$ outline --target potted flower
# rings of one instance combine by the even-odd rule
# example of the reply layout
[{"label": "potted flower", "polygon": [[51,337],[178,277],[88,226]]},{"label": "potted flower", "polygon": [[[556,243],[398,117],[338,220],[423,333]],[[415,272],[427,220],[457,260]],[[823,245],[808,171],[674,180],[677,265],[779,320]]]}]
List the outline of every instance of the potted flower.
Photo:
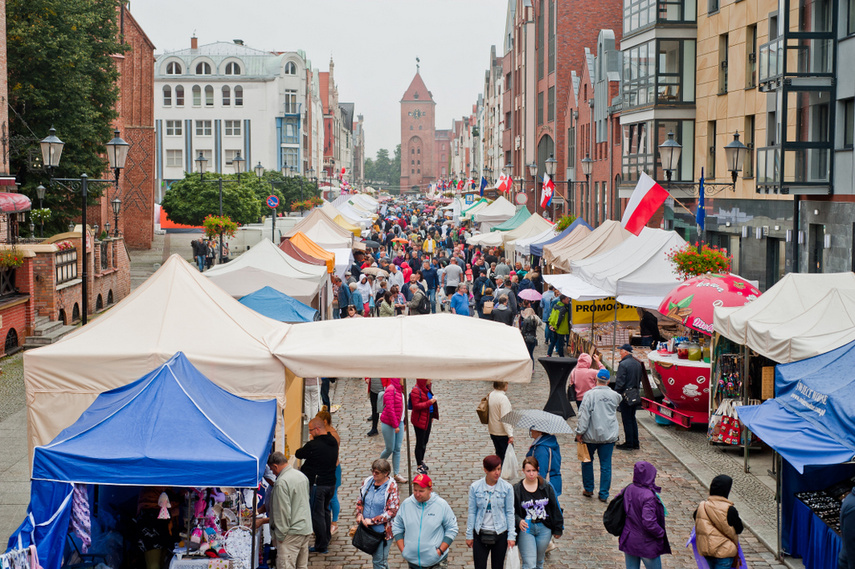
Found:
[{"label": "potted flower", "polygon": [[716,273],[725,274],[730,272],[732,258],[727,255],[726,250],[705,244],[701,245],[697,242],[693,245],[688,243],[682,247],[673,249],[667,253],[667,258],[674,266],[675,273],[683,280],[709,273]]},{"label": "potted flower", "polygon": [[14,269],[21,266],[24,261],[23,256],[17,249],[13,248],[11,249],[0,250],[0,269],[5,270]]},{"label": "potted flower", "polygon": [[48,208],[42,208],[38,209],[32,209],[30,213],[31,220],[35,223],[44,223],[50,221],[51,217],[51,210]]},{"label": "potted flower", "polygon": [[209,238],[222,234],[229,237],[233,237],[238,227],[237,223],[233,221],[227,216],[222,216],[208,215],[203,221],[203,226],[206,236]]}]

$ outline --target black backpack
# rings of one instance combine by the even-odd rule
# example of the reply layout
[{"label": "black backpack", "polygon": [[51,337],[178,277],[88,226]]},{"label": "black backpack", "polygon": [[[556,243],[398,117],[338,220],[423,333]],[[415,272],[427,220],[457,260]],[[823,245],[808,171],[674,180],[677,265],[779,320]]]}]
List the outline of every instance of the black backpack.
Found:
[{"label": "black backpack", "polygon": [[420,314],[426,314],[430,313],[430,306],[429,301],[426,295],[422,294],[422,296],[419,302],[417,309]]},{"label": "black backpack", "polygon": [[620,492],[608,505],[603,515],[603,521],[605,529],[611,534],[615,536],[621,536],[625,525],[626,515],[623,492]]}]

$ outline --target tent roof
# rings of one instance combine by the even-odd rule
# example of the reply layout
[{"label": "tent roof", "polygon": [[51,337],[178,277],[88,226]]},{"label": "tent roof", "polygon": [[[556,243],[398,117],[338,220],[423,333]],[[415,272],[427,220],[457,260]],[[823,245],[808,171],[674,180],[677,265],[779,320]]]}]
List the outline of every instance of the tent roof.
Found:
[{"label": "tent roof", "polygon": [[498,247],[503,245],[502,232],[495,233],[491,232],[474,235],[466,240],[467,245],[471,244],[474,245],[478,245],[490,247]]},{"label": "tent roof", "polygon": [[345,229],[333,221],[318,208],[315,208],[301,221],[285,234],[283,234],[283,238],[290,238],[301,232],[323,248],[347,248],[352,246],[353,236],[351,232]]},{"label": "tent roof", "polygon": [[512,217],[516,212],[516,206],[509,201],[504,196],[500,196],[488,206],[475,214],[474,221],[478,223],[485,222],[500,223]]},{"label": "tent roof", "polygon": [[526,207],[520,207],[511,218],[491,228],[491,231],[509,231],[519,227],[528,219],[533,216]]},{"label": "tent roof", "polygon": [[354,220],[345,216],[334,206],[330,202],[323,200],[322,204],[316,209],[318,209],[328,216],[331,220],[335,220],[336,216],[342,216],[348,223],[355,224]]},{"label": "tent roof", "polygon": [[[301,324],[290,329],[299,333],[274,333],[268,340],[274,353],[288,368],[301,377],[331,376],[362,377],[396,377],[531,382],[531,361],[519,330],[500,323],[450,314],[436,314],[388,318],[344,319]],[[378,346],[382,346],[383,357],[378,357]],[[437,365],[438,353],[442,359],[442,365]]]},{"label": "tent roof", "polygon": [[298,231],[289,238],[292,244],[306,253],[312,256],[325,261],[328,272],[333,273],[335,265],[335,254],[321,247],[306,235]]},{"label": "tent roof", "polygon": [[211,268],[203,274],[208,277],[212,277],[239,271],[248,268],[255,268],[291,278],[321,284],[326,278],[326,270],[313,263],[304,262],[287,254],[264,236],[261,241],[248,250],[231,261]]},{"label": "tent roof", "polygon": [[489,203],[486,199],[482,199],[466,210],[460,215],[461,219],[470,219],[477,213],[488,207],[489,207]]},{"label": "tent roof", "polygon": [[274,320],[290,323],[301,323],[314,321],[318,313],[317,310],[273,288],[267,286],[239,299],[240,303]]},{"label": "tent roof", "polygon": [[204,273],[211,282],[236,299],[241,298],[265,287],[270,287],[308,304],[312,304],[320,291],[323,284],[310,281],[296,279],[279,273],[275,273],[256,267],[247,267],[241,270],[214,274]]},{"label": "tent roof", "polygon": [[361,236],[362,231],[360,227],[351,223],[342,215],[338,214],[333,220],[335,223],[347,231],[357,236]]},{"label": "tent roof", "polygon": [[465,207],[461,212],[461,214],[466,214],[473,210],[478,206],[482,204],[487,205],[490,203],[487,199],[482,197],[477,201],[470,205]]},{"label": "tent roof", "polygon": [[315,258],[299,249],[288,240],[285,240],[280,243],[279,248],[281,250],[287,255],[303,263],[323,267],[324,274],[326,272],[326,263],[324,260]]},{"label": "tent roof", "polygon": [[638,236],[632,236],[607,252],[590,258],[572,262],[572,274],[616,297],[618,301],[629,305],[657,309],[664,297],[681,281],[674,273],[672,264],[667,258],[667,253],[673,249],[683,246],[686,242],[675,232],[645,227]]},{"label": "tent roof", "polygon": [[566,271],[571,270],[571,262],[583,259],[603,253],[612,249],[629,237],[631,233],[624,229],[618,221],[610,220],[605,220],[600,225],[581,240],[572,232],[562,239],[551,244],[543,246],[543,259],[545,263],[554,265]]},{"label": "tent roof", "polygon": [[514,251],[520,255],[527,256],[531,254],[531,244],[541,241],[550,239],[556,235],[555,231],[552,227],[535,235],[517,239],[512,243]]},{"label": "tent roof", "polygon": [[716,308],[714,315],[714,330],[737,343],[746,345],[779,363],[786,363],[818,355],[839,347],[855,339],[855,274],[849,272],[815,274],[789,273],[756,300],[742,307],[734,308]]},{"label": "tent roof", "polygon": [[587,282],[572,274],[558,274],[548,275],[544,274],[543,278],[546,282],[553,285],[560,293],[577,301],[585,301],[596,300],[609,297],[609,293]]},{"label": "tent roof", "polygon": [[99,394],[137,379],[171,358],[178,351],[183,351],[200,371],[217,384],[236,395],[247,398],[278,398],[284,408],[285,368],[270,352],[264,338],[278,329],[289,329],[288,325],[269,319],[242,305],[199,273],[197,269],[177,254],[171,256],[156,273],[110,310],[56,343],[24,353],[24,377],[28,401],[28,434],[31,446],[47,443],[76,419]]},{"label": "tent roof", "polygon": [[538,256],[543,256],[543,249],[545,245],[555,243],[563,239],[575,230],[580,225],[585,227],[589,230],[584,234],[586,235],[593,230],[582,218],[577,218],[566,228],[562,232],[547,240],[540,242],[533,242],[531,245],[531,254]]},{"label": "tent roof", "polygon": [[[180,351],[159,367],[134,382],[100,394],[75,423],[63,430],[51,443],[34,449],[33,479],[82,483],[146,486],[219,486],[256,487],[263,475],[276,424],[276,400],[252,401],[235,396],[210,381]],[[177,432],[190,436],[176,436]]]}]

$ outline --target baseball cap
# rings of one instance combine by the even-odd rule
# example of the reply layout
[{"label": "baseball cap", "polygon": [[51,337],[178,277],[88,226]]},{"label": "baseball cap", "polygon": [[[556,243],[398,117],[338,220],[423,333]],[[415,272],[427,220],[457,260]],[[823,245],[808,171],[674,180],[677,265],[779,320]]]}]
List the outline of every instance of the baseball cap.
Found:
[{"label": "baseball cap", "polygon": [[626,343],[619,347],[621,348],[618,349],[623,350],[629,352],[633,352],[633,348],[630,344]]},{"label": "baseball cap", "polygon": [[596,377],[600,380],[609,380],[610,378],[610,374],[608,370],[606,369],[602,369],[600,370],[599,370]]},{"label": "baseball cap", "polygon": [[413,483],[424,488],[432,488],[432,480],[428,475],[424,474],[419,474],[413,479]]}]

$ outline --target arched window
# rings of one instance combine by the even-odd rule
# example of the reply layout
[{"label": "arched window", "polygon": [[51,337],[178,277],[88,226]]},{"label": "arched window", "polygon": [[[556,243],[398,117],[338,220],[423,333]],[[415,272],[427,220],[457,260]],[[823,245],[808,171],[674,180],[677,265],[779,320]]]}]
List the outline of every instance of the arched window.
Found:
[{"label": "arched window", "polygon": [[284,74],[287,75],[296,75],[297,71],[297,70],[296,66],[294,62],[287,62],[285,65],[284,70]]},{"label": "arched window", "polygon": [[172,90],[171,86],[167,85],[163,87],[163,106],[172,106]]},{"label": "arched window", "polygon": [[200,62],[196,67],[196,75],[211,75],[211,67],[209,63],[205,62]]},{"label": "arched window", "polygon": [[184,106],[184,90],[183,86],[179,85],[175,89],[175,102],[176,106]]},{"label": "arched window", "polygon": [[210,107],[214,105],[214,90],[212,86],[209,85],[205,87],[205,105]]},{"label": "arched window", "polygon": [[198,85],[194,85],[192,89],[193,101],[193,106],[201,106],[201,87]]},{"label": "arched window", "polygon": [[225,75],[241,75],[241,70],[240,65],[236,62],[230,62],[226,64],[225,71]]},{"label": "arched window", "polygon": [[415,149],[411,149],[411,154],[415,154]]},{"label": "arched window", "polygon": [[180,63],[174,61],[167,64],[166,71],[166,75],[182,75],[182,67]]},{"label": "arched window", "polygon": [[411,160],[411,165],[415,165],[415,160]]},{"label": "arched window", "polygon": [[234,89],[234,102],[235,106],[243,106],[243,90],[241,86],[235,86]]},{"label": "arched window", "polygon": [[420,154],[420,149],[421,148],[417,149],[417,154]]},{"label": "arched window", "polygon": [[230,106],[231,94],[229,86],[222,86],[222,106]]}]

